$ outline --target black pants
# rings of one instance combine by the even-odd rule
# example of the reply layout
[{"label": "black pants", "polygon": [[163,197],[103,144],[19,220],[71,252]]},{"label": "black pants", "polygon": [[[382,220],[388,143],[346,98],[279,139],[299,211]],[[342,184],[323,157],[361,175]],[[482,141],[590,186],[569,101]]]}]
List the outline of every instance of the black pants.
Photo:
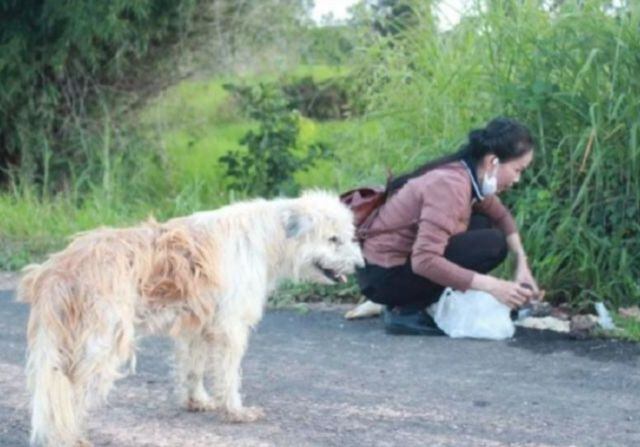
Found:
[{"label": "black pants", "polygon": [[[437,301],[444,290],[444,286],[433,282],[426,278],[413,273],[409,259],[406,264],[397,267],[385,268],[367,263],[364,268],[357,270],[357,279],[363,294],[371,301],[390,306],[401,306],[423,308]],[[445,250],[444,257],[450,261],[462,267],[481,273],[487,273],[503,262],[507,255],[507,245],[504,233],[497,229],[491,228],[490,220],[485,215],[473,214],[467,231],[451,237]]]}]

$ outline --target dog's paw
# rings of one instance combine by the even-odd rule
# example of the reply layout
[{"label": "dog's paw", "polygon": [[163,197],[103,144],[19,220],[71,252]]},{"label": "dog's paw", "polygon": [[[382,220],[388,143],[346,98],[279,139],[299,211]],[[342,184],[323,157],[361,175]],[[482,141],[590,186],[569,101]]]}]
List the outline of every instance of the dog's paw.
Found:
[{"label": "dog's paw", "polygon": [[256,421],[265,417],[265,411],[260,407],[252,406],[250,407],[243,407],[236,409],[228,409],[224,411],[224,419],[229,422],[237,423],[252,422]]},{"label": "dog's paw", "polygon": [[185,408],[190,412],[204,412],[216,410],[217,406],[213,400],[202,400],[190,398],[186,403]]}]

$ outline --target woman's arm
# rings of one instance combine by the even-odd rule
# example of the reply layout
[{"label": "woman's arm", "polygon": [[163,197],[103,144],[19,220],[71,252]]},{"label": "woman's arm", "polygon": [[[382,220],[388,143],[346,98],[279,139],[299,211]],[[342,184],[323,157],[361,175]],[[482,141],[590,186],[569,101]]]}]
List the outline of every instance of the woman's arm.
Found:
[{"label": "woman's arm", "polygon": [[501,229],[506,235],[507,244],[510,250],[516,256],[516,271],[514,281],[519,284],[525,284],[531,287],[536,297],[539,293],[539,289],[536,281],[531,272],[525,251],[520,238],[515,221],[507,208],[502,203],[498,197],[494,195],[487,198],[475,205],[476,210],[487,215],[497,227]]},{"label": "woman's arm", "polygon": [[526,264],[527,257],[518,232],[516,232],[507,236],[506,239],[508,246],[510,250],[516,257],[519,262],[525,262]]},{"label": "woman's arm", "polygon": [[516,256],[516,269],[514,281],[520,284],[525,284],[531,287],[535,295],[539,295],[539,288],[536,281],[531,272],[525,251],[521,241],[520,235],[516,232],[511,234],[506,238],[509,249]]}]

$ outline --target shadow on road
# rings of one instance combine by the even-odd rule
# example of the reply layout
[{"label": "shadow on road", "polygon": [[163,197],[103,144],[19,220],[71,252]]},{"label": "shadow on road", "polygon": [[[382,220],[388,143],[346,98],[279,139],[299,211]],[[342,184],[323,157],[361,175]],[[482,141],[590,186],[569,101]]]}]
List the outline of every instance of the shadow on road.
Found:
[{"label": "shadow on road", "polygon": [[578,339],[567,334],[523,328],[518,328],[515,338],[509,342],[508,346],[530,351],[534,353],[546,355],[558,352],[567,352],[599,362],[617,362],[633,364],[640,359],[640,345],[630,342],[594,337]]}]

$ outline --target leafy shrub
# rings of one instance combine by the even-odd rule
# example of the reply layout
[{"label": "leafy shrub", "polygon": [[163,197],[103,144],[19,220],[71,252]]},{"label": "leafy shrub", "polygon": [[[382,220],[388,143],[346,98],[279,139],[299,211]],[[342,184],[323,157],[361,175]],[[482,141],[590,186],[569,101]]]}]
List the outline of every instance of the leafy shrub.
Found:
[{"label": "leafy shrub", "polygon": [[320,143],[310,145],[308,148],[299,148],[297,142],[299,130],[299,114],[297,110],[293,110],[281,92],[280,88],[272,84],[261,83],[254,87],[228,85],[224,87],[235,94],[239,99],[243,110],[249,118],[258,122],[259,126],[258,131],[250,130],[239,142],[247,147],[246,151],[232,151],[220,158],[220,162],[226,165],[226,175],[230,180],[230,188],[252,196],[272,196],[280,194],[296,194],[299,188],[293,177],[296,172],[306,170],[313,166],[317,159],[329,156],[328,148]]}]

